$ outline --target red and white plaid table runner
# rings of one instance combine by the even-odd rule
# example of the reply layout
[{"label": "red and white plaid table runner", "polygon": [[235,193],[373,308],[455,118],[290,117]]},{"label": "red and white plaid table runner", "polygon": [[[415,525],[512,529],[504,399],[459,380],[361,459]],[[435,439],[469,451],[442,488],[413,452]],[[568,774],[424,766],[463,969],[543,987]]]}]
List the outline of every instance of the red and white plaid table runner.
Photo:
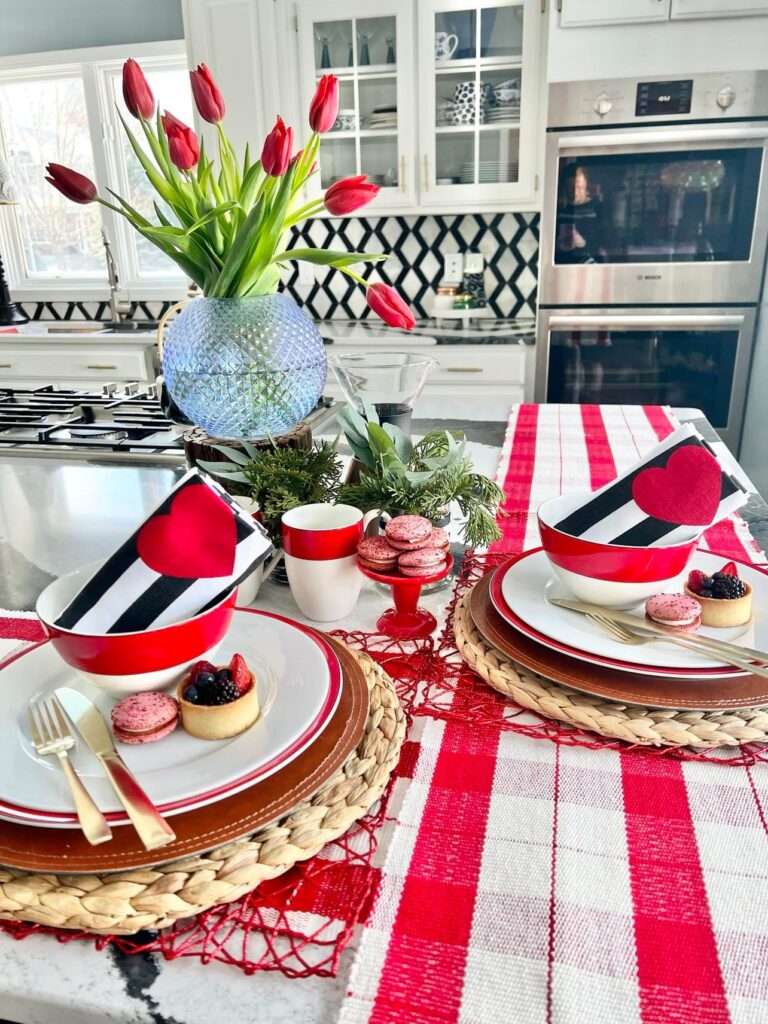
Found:
[{"label": "red and white plaid table runner", "polygon": [[[503,727],[504,702],[490,699],[483,723],[467,722],[459,715],[416,719],[410,738],[421,745],[384,867],[379,898],[362,936],[341,1016],[342,1024],[450,1024],[764,1024],[768,1016],[768,765],[755,758],[735,757],[730,764],[693,760],[607,744],[597,749],[529,736]],[[674,417],[659,407],[521,406],[512,411],[497,480],[507,492],[504,538],[494,548],[511,552],[538,545],[534,510],[545,499],[564,492],[599,487],[675,427]],[[706,544],[731,557],[765,561],[743,522],[736,517],[707,531]]]}]

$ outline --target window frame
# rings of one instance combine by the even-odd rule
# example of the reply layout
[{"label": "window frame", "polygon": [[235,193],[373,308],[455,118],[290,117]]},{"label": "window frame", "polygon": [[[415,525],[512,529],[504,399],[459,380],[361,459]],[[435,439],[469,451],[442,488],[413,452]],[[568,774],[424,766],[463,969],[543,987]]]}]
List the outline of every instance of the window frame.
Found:
[{"label": "window frame", "polygon": [[[9,56],[0,58],[0,83],[53,77],[75,73],[82,78],[94,164],[94,178],[100,195],[107,195],[107,186],[126,196],[127,185],[120,138],[122,130],[110,90],[111,79],[121,68],[127,56],[134,56],[148,70],[188,68],[185,40],[166,41]],[[68,300],[98,301],[109,299],[109,285],[106,275],[29,276],[26,271],[20,222],[14,206],[8,206],[0,217],[0,247],[13,295],[17,301]],[[111,242],[119,277],[118,298],[130,301],[169,299],[185,292],[189,280],[180,272],[151,277],[139,275],[134,233],[126,220],[100,205],[101,222]],[[4,146],[0,124],[0,147]]]}]

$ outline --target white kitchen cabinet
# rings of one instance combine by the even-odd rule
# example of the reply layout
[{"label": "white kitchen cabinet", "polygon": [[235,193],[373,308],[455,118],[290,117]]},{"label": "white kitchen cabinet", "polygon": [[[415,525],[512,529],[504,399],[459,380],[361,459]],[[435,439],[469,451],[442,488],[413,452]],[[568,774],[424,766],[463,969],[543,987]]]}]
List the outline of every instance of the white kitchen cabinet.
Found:
[{"label": "white kitchen cabinet", "polygon": [[498,207],[510,202],[530,201],[536,192],[537,102],[539,92],[541,9],[539,0],[423,0],[419,5],[419,198],[422,207]]},{"label": "white kitchen cabinet", "polygon": [[0,342],[0,386],[24,387],[60,383],[64,386],[98,388],[104,382],[154,382],[156,374],[154,359],[156,348],[155,335],[136,336],[125,340],[103,335],[74,336],[70,333],[59,335],[42,333],[38,337],[25,334],[3,336]]},{"label": "white kitchen cabinet", "polygon": [[416,200],[414,173],[415,135],[415,80],[412,7],[408,0],[299,0],[297,7],[301,75],[302,109],[307,109],[321,76],[332,73],[338,77],[340,90],[339,115],[336,125],[322,140],[319,174],[308,190],[310,196],[317,195],[338,179],[364,174],[382,190],[368,209],[413,207]]},{"label": "white kitchen cabinet", "polygon": [[[562,27],[578,27],[646,22],[667,21],[670,15],[670,0],[562,0],[562,7],[560,15],[560,23]],[[712,0],[713,4],[719,4],[722,0]]]},{"label": "white kitchen cabinet", "polygon": [[768,0],[671,0],[671,19],[721,18],[768,15]]}]

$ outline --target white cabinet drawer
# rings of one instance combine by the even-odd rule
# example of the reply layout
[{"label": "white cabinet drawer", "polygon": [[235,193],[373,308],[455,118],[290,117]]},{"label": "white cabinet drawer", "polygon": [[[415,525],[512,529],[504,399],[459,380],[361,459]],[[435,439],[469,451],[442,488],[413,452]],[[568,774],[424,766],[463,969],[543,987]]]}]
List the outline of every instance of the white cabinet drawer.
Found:
[{"label": "white cabinet drawer", "polygon": [[525,349],[521,346],[478,346],[461,347],[438,346],[429,353],[440,363],[429,379],[436,382],[457,384],[467,381],[478,385],[482,384],[506,382],[523,382],[525,377]]},{"label": "white cabinet drawer", "polygon": [[82,378],[97,380],[146,380],[153,379],[150,350],[114,350],[81,346],[58,345],[54,346],[33,346],[22,348],[0,347],[0,379],[33,378],[53,383],[62,380]]}]

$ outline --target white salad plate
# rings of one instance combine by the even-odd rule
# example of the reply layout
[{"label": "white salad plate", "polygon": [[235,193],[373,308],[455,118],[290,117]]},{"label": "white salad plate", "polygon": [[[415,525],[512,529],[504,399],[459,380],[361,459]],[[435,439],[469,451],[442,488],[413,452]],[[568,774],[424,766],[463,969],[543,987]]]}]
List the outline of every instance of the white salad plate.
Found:
[{"label": "white salad plate", "polygon": [[[745,674],[741,670],[663,640],[656,644],[629,646],[614,640],[582,614],[550,603],[551,598],[576,599],[556,577],[543,548],[525,552],[500,568],[490,587],[491,599],[497,611],[511,626],[545,646],[584,661],[630,672],[651,675],[665,674],[687,678],[722,678]],[[751,623],[733,629],[700,627],[697,635],[768,651],[768,574],[754,566],[739,562],[739,576],[753,587]],[[698,549],[694,554],[685,576],[692,569],[699,569],[710,575],[721,568],[729,558]],[[645,613],[643,603],[626,611],[642,618]],[[684,577],[680,578],[678,589],[682,592]]]},{"label": "white salad plate", "polygon": [[[178,726],[171,734],[155,742],[140,744],[115,743],[119,752],[162,815],[169,816],[202,807],[247,788],[291,762],[319,736],[332,717],[341,695],[342,673],[337,656],[325,639],[307,628],[281,616],[248,609],[237,609],[215,660],[226,665],[234,653],[239,652],[256,676],[261,710],[259,718],[248,730],[227,740],[209,741],[194,738]],[[61,660],[50,643],[44,642],[6,660],[0,668],[0,818],[43,827],[79,827],[66,780],[56,757],[39,756],[32,745],[27,710],[30,702],[51,695],[59,686],[71,686],[89,697],[108,723],[116,698],[91,686]],[[130,823],[99,764],[73,727],[76,744],[69,753],[73,764],[95,801],[113,825]]]}]

